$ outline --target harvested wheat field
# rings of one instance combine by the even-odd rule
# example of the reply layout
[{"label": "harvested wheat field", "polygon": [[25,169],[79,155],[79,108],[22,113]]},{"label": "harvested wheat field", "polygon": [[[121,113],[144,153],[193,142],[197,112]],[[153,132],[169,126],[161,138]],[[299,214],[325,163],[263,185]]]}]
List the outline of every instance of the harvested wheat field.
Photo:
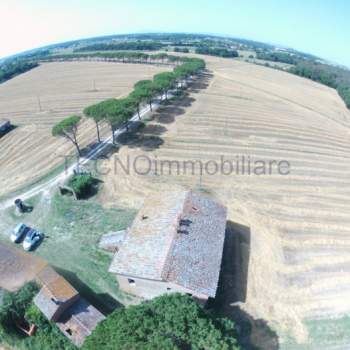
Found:
[{"label": "harvested wheat field", "polygon": [[[9,119],[17,128],[0,139],[0,180],[1,184],[0,196],[15,189],[35,181],[63,162],[62,156],[73,153],[73,148],[69,142],[61,139],[56,139],[51,136],[51,129],[54,124],[71,114],[80,113],[86,107],[107,98],[125,96],[131,91],[133,84],[139,80],[151,78],[156,73],[167,70],[167,68],[147,65],[97,62],[59,62],[43,64],[32,70],[0,85],[0,119],[4,118]],[[84,146],[94,141],[96,137],[94,122],[85,121],[86,125],[82,126],[79,136],[80,143]]]},{"label": "harvested wheat field", "polygon": [[[166,190],[172,185],[182,185],[209,192],[229,208],[229,226],[239,233],[235,248],[230,251],[223,268],[222,285],[219,297],[223,300],[223,313],[235,317],[232,304],[238,305],[255,320],[263,320],[278,333],[280,345],[290,349],[350,348],[350,339],[339,333],[332,320],[350,314],[350,201],[349,155],[350,151],[350,113],[334,90],[308,80],[279,71],[242,62],[207,57],[208,71],[200,82],[194,84],[188,97],[172,106],[164,107],[147,127],[137,143],[122,147],[117,156],[124,162],[129,155],[131,163],[139,155],[147,155],[153,163],[151,172],[148,160],[139,158],[137,169],[141,175],[132,170],[130,175],[126,175],[120,170],[116,176],[111,173],[104,177],[105,185],[100,200],[108,206],[119,200],[138,207],[147,193]],[[275,172],[271,175],[213,174],[199,175],[199,167],[193,175],[189,164],[180,163],[179,176],[172,167],[173,174],[168,176],[169,163],[163,167],[163,174],[155,170],[155,160],[190,161],[209,161],[234,160],[242,154],[254,161],[289,161],[291,174],[285,176]],[[115,168],[115,158],[103,163],[104,168]],[[262,344],[258,329],[255,342]],[[288,339],[300,345],[288,347]],[[278,348],[265,344],[264,349]],[[212,163],[207,169],[214,172]]]}]

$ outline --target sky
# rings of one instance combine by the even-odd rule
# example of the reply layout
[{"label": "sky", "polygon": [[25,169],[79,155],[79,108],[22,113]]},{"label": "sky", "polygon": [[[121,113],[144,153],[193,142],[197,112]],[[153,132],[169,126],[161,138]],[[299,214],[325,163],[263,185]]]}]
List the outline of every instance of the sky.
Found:
[{"label": "sky", "polygon": [[206,1],[194,0],[72,0],[0,0],[0,57],[6,56],[41,46],[70,40],[104,35],[147,32],[177,32],[219,34],[265,42],[294,48],[350,67],[350,21],[348,20],[350,12],[350,1],[346,0],[213,0]]}]

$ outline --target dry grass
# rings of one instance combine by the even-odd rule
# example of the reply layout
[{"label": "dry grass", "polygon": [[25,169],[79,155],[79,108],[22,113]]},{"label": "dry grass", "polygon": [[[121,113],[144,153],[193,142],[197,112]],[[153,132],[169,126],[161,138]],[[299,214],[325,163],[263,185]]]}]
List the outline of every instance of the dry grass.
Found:
[{"label": "dry grass", "polygon": [[[105,205],[121,201],[137,206],[148,192],[167,190],[172,183],[196,188],[200,185],[229,207],[229,220],[249,227],[251,235],[246,299],[240,305],[255,318],[264,319],[281,332],[290,332],[300,342],[307,343],[308,333],[303,320],[344,315],[350,312],[350,251],[349,156],[349,122],[350,114],[335,91],[327,87],[280,71],[236,61],[207,57],[208,67],[213,75],[207,88],[190,94],[196,100],[186,104],[186,111],[181,111],[181,105],[169,120],[160,114],[152,124],[166,128],[159,136],[163,142],[153,150],[144,150],[140,147],[123,147],[117,156],[122,157],[146,154],[152,158],[176,160],[220,160],[221,155],[233,160],[236,155],[244,155],[263,160],[284,159],[291,163],[291,174],[287,176],[204,175],[201,179],[198,175],[163,176],[152,174],[145,176],[134,174],[127,176],[120,172],[113,177],[111,172],[105,179],[105,189],[100,198]],[[105,161],[104,166],[114,167],[114,160]]]},{"label": "dry grass", "polygon": [[[15,189],[38,179],[60,164],[63,156],[71,153],[74,149],[68,142],[51,137],[51,129],[54,124],[65,117],[75,113],[80,113],[87,106],[107,98],[124,96],[129,93],[134,83],[142,79],[147,79],[166,68],[147,65],[94,62],[73,62],[71,63],[52,63],[44,64],[39,67],[0,85],[0,118],[8,118],[17,128],[0,139],[0,179],[1,185],[0,196]],[[79,135],[79,139],[84,146],[95,140],[95,125],[90,122],[86,122]]]}]

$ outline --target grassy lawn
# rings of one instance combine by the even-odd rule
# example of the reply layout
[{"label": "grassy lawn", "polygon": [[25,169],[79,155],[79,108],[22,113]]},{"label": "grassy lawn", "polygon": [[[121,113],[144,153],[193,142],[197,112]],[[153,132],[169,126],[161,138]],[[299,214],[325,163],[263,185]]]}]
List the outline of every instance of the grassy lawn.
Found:
[{"label": "grassy lawn", "polygon": [[34,253],[44,258],[52,265],[84,296],[103,311],[108,312],[119,305],[116,299],[122,302],[125,297],[120,292],[115,277],[107,271],[111,261],[112,255],[97,248],[98,241],[102,234],[113,231],[124,229],[130,225],[136,213],[132,210],[117,208],[105,209],[93,199],[86,201],[75,201],[72,197],[60,195],[56,192],[52,197],[40,195],[33,198],[25,203],[35,205],[32,213],[20,215],[16,214],[14,209],[8,210],[3,215],[6,219],[8,233],[20,221],[37,228],[46,234],[43,242]]},{"label": "grassy lawn", "polygon": [[349,331],[350,327],[350,319],[349,315],[344,317],[336,319],[305,320],[304,323],[309,333],[309,339],[307,344],[298,344],[292,339],[287,336],[281,344],[280,350],[290,350],[337,349],[348,349],[350,342],[350,335]]}]

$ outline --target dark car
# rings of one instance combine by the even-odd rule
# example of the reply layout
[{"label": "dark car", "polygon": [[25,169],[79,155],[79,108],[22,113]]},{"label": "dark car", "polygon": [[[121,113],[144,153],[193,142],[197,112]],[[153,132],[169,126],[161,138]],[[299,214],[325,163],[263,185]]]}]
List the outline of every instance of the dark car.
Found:
[{"label": "dark car", "polygon": [[44,234],[39,231],[35,229],[31,229],[26,235],[26,236],[23,242],[23,246],[24,250],[28,251],[35,247],[37,245],[43,240],[44,236]]},{"label": "dark car", "polygon": [[23,238],[30,229],[28,226],[22,223],[19,223],[14,229],[10,237],[11,241],[15,243],[17,243],[21,242]]}]

